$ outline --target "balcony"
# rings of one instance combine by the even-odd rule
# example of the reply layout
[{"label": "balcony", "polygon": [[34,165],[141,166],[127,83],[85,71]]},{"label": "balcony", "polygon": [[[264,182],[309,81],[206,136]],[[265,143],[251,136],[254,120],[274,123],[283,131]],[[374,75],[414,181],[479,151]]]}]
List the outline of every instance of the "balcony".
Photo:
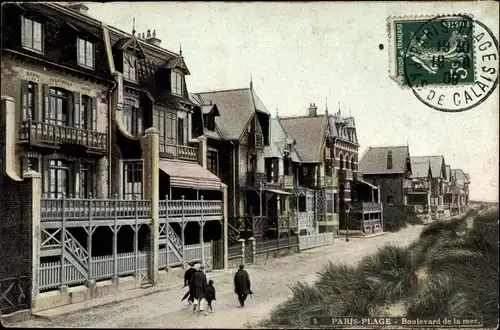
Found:
[{"label": "balcony", "polygon": [[426,192],[430,191],[431,186],[430,182],[426,182],[409,180],[406,180],[403,182],[403,186],[405,193],[411,193]]},{"label": "balcony", "polygon": [[353,174],[352,170],[346,169],[339,169],[338,172],[338,179],[341,181],[352,181],[353,179]]},{"label": "balcony", "polygon": [[330,189],[334,189],[338,188],[338,177],[334,175],[335,176],[324,176],[320,177],[319,186],[319,187],[324,188]]},{"label": "balcony", "polygon": [[285,175],[283,179],[283,186],[285,190],[293,190],[294,186],[294,179],[292,175]]},{"label": "balcony", "polygon": [[27,121],[21,121],[19,129],[19,139],[21,143],[27,143],[31,145],[38,145],[44,147],[57,148],[61,145],[72,145],[84,147],[91,151],[99,153],[105,153],[107,149],[107,137],[105,133],[65,126],[61,126],[54,124],[29,120]]},{"label": "balcony", "polygon": [[348,205],[350,205],[350,212],[353,213],[361,213],[380,212],[381,210],[381,205],[380,203],[372,202],[352,202]]},{"label": "balcony", "polygon": [[192,161],[198,161],[198,147],[192,147],[188,146],[180,145],[160,144],[159,149],[160,157],[183,160]]}]

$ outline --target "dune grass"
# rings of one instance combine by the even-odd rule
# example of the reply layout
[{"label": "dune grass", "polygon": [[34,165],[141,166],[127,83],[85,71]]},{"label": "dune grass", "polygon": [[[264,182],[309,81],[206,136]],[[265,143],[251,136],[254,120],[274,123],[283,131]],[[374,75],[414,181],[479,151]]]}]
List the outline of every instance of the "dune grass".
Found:
[{"label": "dune grass", "polygon": [[[364,258],[356,265],[349,265],[328,263],[318,274],[318,280],[313,284],[299,283],[291,288],[293,294],[291,298],[275,309],[267,320],[261,322],[258,326],[269,328],[297,328],[308,327],[309,317],[313,315],[324,316],[389,316],[426,317],[474,317],[483,316],[484,326],[495,327],[498,322],[499,287],[498,208],[493,212],[478,214],[476,210],[460,218],[445,222],[435,222],[425,228],[418,239],[408,246],[404,247],[387,245],[378,249],[376,253]],[[388,314],[388,306],[395,305],[401,306],[400,315]]]}]

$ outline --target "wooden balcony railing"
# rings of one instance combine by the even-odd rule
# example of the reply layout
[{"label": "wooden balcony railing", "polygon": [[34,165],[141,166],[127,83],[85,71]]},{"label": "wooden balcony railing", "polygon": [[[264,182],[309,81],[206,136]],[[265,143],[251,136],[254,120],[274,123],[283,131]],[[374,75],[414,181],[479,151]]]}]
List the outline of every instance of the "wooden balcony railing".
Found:
[{"label": "wooden balcony railing", "polygon": [[431,187],[431,186],[430,182],[417,181],[409,180],[404,180],[403,183],[403,187],[405,192],[409,193],[414,192],[422,192],[429,191]]},{"label": "wooden balcony railing", "polygon": [[353,213],[357,213],[376,212],[380,212],[381,210],[381,205],[380,203],[372,202],[351,202],[350,205],[350,212]]},{"label": "wooden balcony railing", "polygon": [[193,147],[181,145],[160,144],[159,151],[160,155],[166,156],[166,157],[175,159],[193,161],[198,161],[198,147]]},{"label": "wooden balcony railing", "polygon": [[338,178],[335,174],[334,176],[324,176],[320,177],[319,187],[333,189],[338,188]]},{"label": "wooden balcony railing", "polygon": [[20,122],[19,135],[20,142],[27,142],[31,144],[36,143],[51,144],[49,145],[69,144],[87,147],[96,151],[105,152],[107,149],[107,140],[106,133],[65,126],[60,126],[55,124],[29,120]]},{"label": "wooden balcony railing", "polygon": [[352,181],[353,179],[353,174],[352,170],[346,169],[339,169],[338,172],[338,179],[341,181]]}]

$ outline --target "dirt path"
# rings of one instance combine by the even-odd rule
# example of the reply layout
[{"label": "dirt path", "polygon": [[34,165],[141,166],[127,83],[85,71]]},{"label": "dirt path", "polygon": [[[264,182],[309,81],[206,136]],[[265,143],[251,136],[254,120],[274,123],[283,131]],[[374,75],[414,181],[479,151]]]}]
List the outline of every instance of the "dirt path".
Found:
[{"label": "dirt path", "polygon": [[239,308],[237,299],[233,292],[232,277],[235,270],[219,271],[207,274],[208,279],[213,279],[217,290],[217,300],[214,304],[215,313],[206,316],[193,314],[180,299],[185,292],[177,289],[164,291],[118,303],[60,317],[52,322],[40,319],[17,323],[15,327],[93,327],[116,328],[126,327],[147,328],[243,328],[248,321],[253,324],[268,316],[271,310],[286,299],[290,293],[289,286],[299,281],[315,282],[317,272],[330,260],[335,263],[354,263],[364,256],[372,253],[378,247],[388,243],[399,245],[407,245],[416,238],[424,226],[411,226],[399,232],[386,234],[368,239],[352,239],[347,243],[343,238],[336,241],[334,245],[310,250],[284,258],[271,260],[246,266],[252,281],[252,288],[255,294],[249,299],[245,308]]}]

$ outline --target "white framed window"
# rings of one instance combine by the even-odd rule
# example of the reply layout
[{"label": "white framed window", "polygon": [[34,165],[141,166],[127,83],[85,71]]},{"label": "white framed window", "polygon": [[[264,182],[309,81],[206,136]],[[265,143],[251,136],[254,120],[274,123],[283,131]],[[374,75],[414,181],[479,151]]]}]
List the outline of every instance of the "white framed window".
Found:
[{"label": "white framed window", "polygon": [[182,75],[179,71],[173,70],[171,72],[171,88],[172,94],[182,96],[183,88],[183,79]]},{"label": "white framed window", "polygon": [[123,77],[126,79],[133,81],[137,81],[136,72],[136,63],[137,61],[136,56],[130,53],[124,53],[123,58]]},{"label": "white framed window", "polygon": [[94,45],[93,43],[83,39],[79,38],[77,38],[77,56],[78,64],[86,67],[93,68],[94,68]]},{"label": "white framed window", "polygon": [[130,134],[134,136],[140,136],[144,133],[143,118],[143,110],[141,106],[140,108],[139,100],[132,98],[125,98],[123,107],[122,112],[122,122],[126,131]]},{"label": "white framed window", "polygon": [[143,198],[142,185],[142,161],[138,160],[123,160],[123,178],[122,180],[123,184],[122,191],[123,199],[128,200],[141,199]]},{"label": "white framed window", "polygon": [[21,30],[22,46],[26,48],[42,52],[42,24],[40,23],[22,16],[21,19],[22,20],[21,25]]}]

